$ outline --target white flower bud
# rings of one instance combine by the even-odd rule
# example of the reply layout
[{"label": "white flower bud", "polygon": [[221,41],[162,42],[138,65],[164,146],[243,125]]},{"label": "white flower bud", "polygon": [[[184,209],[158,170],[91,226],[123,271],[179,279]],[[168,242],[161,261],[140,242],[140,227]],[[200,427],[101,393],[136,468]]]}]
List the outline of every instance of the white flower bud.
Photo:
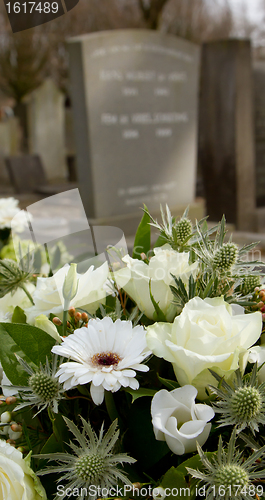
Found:
[{"label": "white flower bud", "polygon": [[2,424],[3,423],[9,423],[11,420],[11,413],[7,411],[3,413],[2,412],[0,419]]},{"label": "white flower bud", "polygon": [[155,487],[152,492],[152,496],[154,500],[162,500],[166,497],[166,493],[164,488],[162,487]]},{"label": "white flower bud", "polygon": [[76,296],[78,288],[78,284],[79,280],[77,278],[77,264],[73,263],[72,263],[69,268],[68,272],[64,281],[63,290],[62,289],[64,299],[65,301],[65,310],[68,310],[71,300]]}]

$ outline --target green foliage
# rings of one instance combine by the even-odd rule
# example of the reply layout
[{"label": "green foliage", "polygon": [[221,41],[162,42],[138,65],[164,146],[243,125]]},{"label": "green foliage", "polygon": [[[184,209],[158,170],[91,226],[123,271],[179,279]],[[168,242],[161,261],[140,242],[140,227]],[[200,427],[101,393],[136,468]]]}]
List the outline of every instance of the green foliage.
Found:
[{"label": "green foliage", "polygon": [[27,319],[25,314],[23,310],[18,306],[16,306],[13,313],[12,318],[12,323],[21,323],[26,324]]},{"label": "green foliage", "polygon": [[137,389],[139,390],[134,390],[128,387],[126,389],[125,387],[125,392],[129,393],[132,397],[132,403],[134,403],[134,401],[142,397],[153,397],[157,391],[153,389],[141,388]]},{"label": "green foliage", "polygon": [[150,216],[146,211],[146,207],[144,204],[144,213],[140,223],[137,230],[134,242],[133,254],[133,258],[141,260],[141,253],[148,255],[151,245],[151,239]]},{"label": "green foliage", "polygon": [[166,322],[166,318],[163,312],[160,308],[158,303],[155,300],[152,294],[151,289],[151,281],[150,279],[149,286],[149,291],[151,300],[153,305],[155,309],[155,314],[154,314],[156,322],[157,321]]},{"label": "green foliage", "polygon": [[143,397],[134,402],[131,407],[128,415],[127,426],[127,431],[124,438],[124,443],[129,451],[130,455],[137,459],[137,468],[141,471],[147,471],[169,452],[169,450],[165,442],[156,441],[153,431],[150,415],[150,403],[149,399]]},{"label": "green foliage", "polygon": [[184,497],[190,498],[189,486],[184,478],[187,473],[184,474],[174,467],[171,467],[164,476],[159,486],[165,489],[169,489],[172,493],[165,497],[169,500],[183,500]]},{"label": "green foliage", "polygon": [[27,262],[23,266],[23,261],[21,261],[21,267],[14,261],[6,259],[0,261],[0,299],[8,293],[14,293],[18,288],[22,288],[29,297],[29,293],[27,292],[25,284],[30,280],[31,276],[32,269],[31,260],[32,260],[28,254]]},{"label": "green foliage", "polygon": [[160,377],[157,373],[157,377],[160,382],[169,390],[173,390],[179,387],[180,387],[179,383],[176,381],[171,380]]},{"label": "green foliage", "polygon": [[46,360],[46,355],[50,360],[51,356],[51,349],[55,343],[54,339],[42,330],[30,325],[10,323],[0,323],[0,343],[1,347],[0,352],[0,360],[3,368],[7,376],[13,385],[25,385],[27,381],[28,376],[20,365],[15,355],[16,354],[25,360],[29,365],[32,364],[38,367],[40,363],[45,364]]}]

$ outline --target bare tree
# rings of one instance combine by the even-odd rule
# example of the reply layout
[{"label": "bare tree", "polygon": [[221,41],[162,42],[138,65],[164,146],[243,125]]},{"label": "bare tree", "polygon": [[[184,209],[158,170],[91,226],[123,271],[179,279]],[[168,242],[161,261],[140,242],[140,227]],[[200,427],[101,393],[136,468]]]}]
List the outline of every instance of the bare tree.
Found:
[{"label": "bare tree", "polygon": [[159,28],[164,32],[171,33],[198,43],[209,40],[224,38],[228,38],[233,34],[234,26],[234,20],[232,11],[230,6],[227,2],[221,4],[217,1],[213,0],[211,4],[205,0],[168,0],[160,19]]},{"label": "bare tree", "polygon": [[143,17],[147,27],[151,29],[157,29],[159,25],[160,17],[165,6],[168,2],[168,0],[138,0],[139,2],[139,6],[141,10]]},{"label": "bare tree", "polygon": [[5,36],[1,38],[0,51],[0,89],[8,96],[14,98],[16,103],[20,103],[25,95],[39,86],[43,79],[49,58],[49,52],[39,38],[34,35],[34,32],[28,30],[14,34],[9,31]]},{"label": "bare tree", "polygon": [[[132,28],[142,28],[157,29],[163,32],[173,34],[199,43],[207,40],[225,38],[232,36],[252,33],[249,23],[245,20],[240,29],[236,26],[228,0],[79,0],[77,6],[67,14],[55,20],[30,30],[12,35],[4,6],[0,1],[0,88],[6,93],[13,96],[18,103],[24,95],[37,87],[44,77],[51,76],[63,90],[67,91],[68,68],[69,64],[65,41],[67,37],[104,30]],[[264,4],[265,9],[265,0],[261,0]]]}]

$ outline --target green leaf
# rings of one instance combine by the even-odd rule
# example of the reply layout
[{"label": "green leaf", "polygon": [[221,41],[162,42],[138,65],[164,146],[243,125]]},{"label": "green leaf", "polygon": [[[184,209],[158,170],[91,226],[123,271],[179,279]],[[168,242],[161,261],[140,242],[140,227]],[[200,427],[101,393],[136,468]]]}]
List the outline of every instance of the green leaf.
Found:
[{"label": "green leaf", "polygon": [[194,279],[192,273],[189,278],[189,284],[188,288],[189,292],[189,300],[195,297],[196,293],[196,283]]},{"label": "green leaf", "polygon": [[160,377],[157,373],[157,376],[159,380],[167,389],[172,390],[173,390],[180,387],[179,383],[176,381],[174,381]]},{"label": "green leaf", "polygon": [[53,428],[53,433],[57,441],[60,445],[63,450],[64,447],[64,443],[69,441],[69,431],[64,419],[61,414],[55,414],[52,412],[50,412],[50,417],[52,422]]},{"label": "green leaf", "polygon": [[165,489],[167,488],[171,493],[166,496],[167,500],[181,500],[185,497],[190,498],[190,489],[185,479],[185,475],[187,475],[187,472],[184,474],[174,467],[171,467],[166,473],[163,478],[159,486]]},{"label": "green leaf", "polygon": [[164,237],[166,236],[160,235],[157,239],[154,245],[154,248],[160,247],[164,245],[167,241],[168,240]]},{"label": "green leaf", "polygon": [[42,260],[42,254],[40,248],[34,252],[34,269],[37,273],[41,272]]},{"label": "green leaf", "polygon": [[124,446],[127,452],[137,460],[137,465],[140,471],[148,472],[149,467],[150,468],[166,455],[169,453],[169,448],[165,442],[157,441],[155,438],[151,421],[150,407],[151,401],[146,398],[140,398],[132,404],[127,420],[127,430],[124,436]]},{"label": "green leaf", "polygon": [[156,315],[156,321],[165,322],[167,322],[165,315],[161,309],[160,309],[159,305],[155,300],[151,292],[151,279],[149,282],[149,291],[151,300],[153,305],[155,309]]},{"label": "green leaf", "polygon": [[223,215],[220,224],[219,222],[219,226],[216,237],[215,246],[216,249],[222,246],[226,232],[226,220],[224,215]]},{"label": "green leaf", "polygon": [[23,310],[18,306],[16,306],[13,313],[12,318],[12,323],[19,323],[26,324],[26,316]]},{"label": "green leaf", "polygon": [[[188,473],[186,467],[188,467],[196,470],[196,469],[200,470],[204,469],[204,465],[201,461],[199,454],[196,454],[196,455],[183,462],[178,466],[176,470],[187,477]],[[214,452],[205,452],[204,454],[208,459],[216,453]]]},{"label": "green leaf", "polygon": [[[145,211],[137,230],[134,242],[133,254],[132,256],[133,258],[141,260],[141,253],[145,253],[147,255],[150,250],[151,244],[151,237],[150,216]],[[147,208],[144,204],[144,209],[147,210]]]},{"label": "green leaf", "polygon": [[15,353],[25,360],[29,364],[39,366],[40,361],[43,365],[46,361],[46,356],[51,359],[51,349],[55,343],[54,339],[41,329],[26,324],[6,323],[0,323],[0,343],[1,347],[0,352],[0,360],[4,371],[13,385],[24,385],[27,383],[28,375],[16,359]]},{"label": "green leaf", "polygon": [[139,388],[138,390],[134,390],[128,387],[124,389],[127,392],[132,396],[132,403],[139,398],[147,396],[152,397],[154,396],[157,391],[153,389]]},{"label": "green leaf", "polygon": [[52,255],[51,262],[51,266],[53,270],[57,269],[59,267],[61,260],[61,251],[59,245],[57,245],[54,254]]},{"label": "green leaf", "polygon": [[62,443],[59,442],[56,438],[54,434],[52,434],[48,439],[41,450],[40,454],[48,454],[52,453],[61,452],[63,451]]}]

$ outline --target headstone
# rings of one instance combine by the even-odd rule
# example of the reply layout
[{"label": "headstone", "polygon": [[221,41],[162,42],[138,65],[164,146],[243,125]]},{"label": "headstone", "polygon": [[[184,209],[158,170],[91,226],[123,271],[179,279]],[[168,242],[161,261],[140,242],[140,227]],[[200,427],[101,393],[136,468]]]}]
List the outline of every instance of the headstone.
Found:
[{"label": "headstone", "polygon": [[73,112],[70,99],[67,97],[65,108],[65,136],[66,156],[68,172],[68,180],[71,182],[76,182],[78,181],[76,169],[76,152],[74,135]]},{"label": "headstone", "polygon": [[253,93],[251,47],[250,42],[245,40],[227,40],[203,44],[202,53],[202,67],[199,130],[199,163],[203,173],[207,210],[210,220],[219,221],[224,213],[228,222],[235,223],[237,228],[241,230],[253,231],[255,219],[255,166],[253,104]]},{"label": "headstone", "polygon": [[160,203],[168,203],[170,207],[192,203],[194,199],[196,179],[198,81],[199,67],[199,47],[174,36],[143,30],[115,30],[115,31],[84,35],[69,40],[71,84],[71,95],[73,104],[77,155],[77,165],[82,199],[88,216],[96,218],[135,214],[145,202],[151,211],[159,210]]},{"label": "headstone", "polygon": [[15,156],[7,157],[5,160],[10,179],[14,188],[16,193],[20,194],[23,193],[36,193],[38,187],[44,186],[47,184],[47,180],[45,174],[41,161],[38,155],[22,155],[20,156]]},{"label": "headstone", "polygon": [[255,108],[255,141],[256,163],[256,186],[257,206],[265,206],[265,61],[256,61],[254,64],[254,86]]},{"label": "headstone", "polygon": [[66,158],[64,138],[65,117],[64,116],[64,94],[59,90],[51,79],[47,79],[42,85],[32,92],[28,99],[28,119],[29,141],[29,154],[39,154],[43,163],[48,180],[59,179],[63,179],[67,178]]},{"label": "headstone", "polygon": [[0,121],[0,179],[3,181],[8,181],[8,173],[5,165],[4,158],[7,156],[17,154],[19,150],[20,142],[20,133],[18,119],[14,117],[11,117],[4,120],[5,121]]}]

